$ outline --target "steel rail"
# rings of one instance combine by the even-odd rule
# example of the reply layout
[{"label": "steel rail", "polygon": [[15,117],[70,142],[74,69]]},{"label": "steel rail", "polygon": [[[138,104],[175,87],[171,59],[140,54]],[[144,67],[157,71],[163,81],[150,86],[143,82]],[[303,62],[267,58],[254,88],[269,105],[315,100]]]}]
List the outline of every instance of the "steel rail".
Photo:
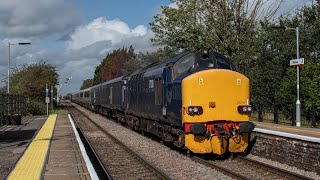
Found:
[{"label": "steel rail", "polygon": [[150,163],[145,159],[141,156],[139,155],[130,148],[115,137],[108,132],[101,126],[95,122],[88,116],[76,108],[75,109],[79,112],[91,122],[100,130],[124,148],[127,152],[131,154],[140,162],[146,166],[147,166],[147,168],[156,173],[158,177],[159,177],[162,179],[171,179],[169,176],[156,167]]},{"label": "steel rail", "polygon": [[235,172],[229,169],[216,165],[212,163],[210,163],[210,161],[205,160],[196,156],[194,156],[190,158],[192,159],[192,160],[199,163],[216,170],[222,172],[224,174],[236,179],[241,180],[249,180],[249,178]]},{"label": "steel rail", "polygon": [[94,149],[91,143],[88,138],[87,138],[78,124],[75,117],[73,113],[71,112],[70,107],[67,107],[68,111],[70,114],[76,125],[77,129],[85,140],[88,145],[89,145],[90,149],[93,153],[99,164],[102,169],[104,174],[103,174],[107,179],[112,180],[112,178],[110,174],[107,169],[106,169],[101,161],[99,156]]},{"label": "steel rail", "polygon": [[253,164],[255,166],[261,167],[265,169],[267,169],[281,176],[283,176],[291,179],[302,180],[312,180],[312,179],[296,173],[283,169],[264,163],[251,159],[244,157],[240,156],[236,157],[238,158],[249,163]]}]

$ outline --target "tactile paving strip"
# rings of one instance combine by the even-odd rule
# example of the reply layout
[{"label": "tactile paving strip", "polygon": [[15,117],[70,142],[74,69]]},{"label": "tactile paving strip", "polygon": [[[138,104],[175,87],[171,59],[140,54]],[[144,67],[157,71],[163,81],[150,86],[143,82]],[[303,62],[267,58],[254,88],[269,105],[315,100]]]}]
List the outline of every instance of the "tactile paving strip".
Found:
[{"label": "tactile paving strip", "polygon": [[57,116],[55,113],[54,115],[50,115],[45,123],[39,132],[33,140],[24,154],[20,159],[13,170],[8,177],[9,180],[18,179],[22,179],[26,180],[31,179],[40,179],[42,170],[46,159],[46,157],[51,139],[53,132]]}]

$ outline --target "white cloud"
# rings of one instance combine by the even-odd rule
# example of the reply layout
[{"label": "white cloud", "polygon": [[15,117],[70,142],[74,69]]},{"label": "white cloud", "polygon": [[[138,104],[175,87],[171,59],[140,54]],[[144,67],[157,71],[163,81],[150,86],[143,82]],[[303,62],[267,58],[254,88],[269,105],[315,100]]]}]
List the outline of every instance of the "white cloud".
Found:
[{"label": "white cloud", "polygon": [[178,5],[177,4],[173,2],[174,3],[170,3],[169,5],[166,5],[172,8],[178,9]]},{"label": "white cloud", "polygon": [[130,29],[128,25],[124,22],[118,19],[109,20],[103,17],[101,17],[94,20],[87,25],[83,25],[79,27],[70,35],[70,39],[68,42],[68,49],[79,49],[87,46],[96,42],[103,41],[111,41],[113,45],[117,46],[118,44],[127,45],[123,42],[135,37],[143,38],[144,36],[148,36],[151,32],[147,30],[147,27],[140,25],[132,29]]},{"label": "white cloud", "polygon": [[80,23],[79,9],[74,5],[63,0],[7,0],[0,0],[0,33],[2,36],[19,37],[32,37],[49,35],[54,33],[61,32],[74,27]]},{"label": "white cloud", "polygon": [[[31,62],[34,63],[38,63],[43,60],[56,66],[60,75],[60,83],[63,84],[66,77],[73,77],[68,86],[61,88],[61,93],[64,94],[71,92],[78,91],[84,79],[93,78],[95,67],[100,64],[101,60],[109,53],[116,49],[132,45],[136,52],[155,51],[158,48],[151,45],[150,38],[153,37],[153,33],[145,26],[141,25],[131,28],[124,22],[118,19],[110,20],[101,17],[92,21],[85,25],[79,26],[74,32],[70,34],[70,39],[64,43],[66,43],[66,48],[61,51],[52,51],[44,50],[37,46],[37,42],[29,47],[19,47],[15,46],[12,52],[12,62],[17,61],[20,66]],[[8,38],[0,45],[0,65],[4,68],[0,68],[2,74],[6,73],[7,58],[6,55]],[[10,42],[20,42],[25,39],[10,39]],[[1,58],[1,54],[5,55]]]}]

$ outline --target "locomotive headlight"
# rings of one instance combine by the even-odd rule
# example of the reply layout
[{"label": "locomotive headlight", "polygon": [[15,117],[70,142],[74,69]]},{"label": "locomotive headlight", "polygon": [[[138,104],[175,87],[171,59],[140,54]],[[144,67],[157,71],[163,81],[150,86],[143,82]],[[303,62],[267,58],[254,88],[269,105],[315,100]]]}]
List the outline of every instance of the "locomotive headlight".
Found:
[{"label": "locomotive headlight", "polygon": [[248,111],[248,107],[245,106],[242,108],[243,112],[247,112]]},{"label": "locomotive headlight", "polygon": [[198,107],[194,107],[193,110],[194,113],[197,113],[198,111]]},{"label": "locomotive headlight", "polygon": [[250,106],[238,106],[238,112],[241,114],[247,114],[251,113],[252,109],[252,107]]},{"label": "locomotive headlight", "polygon": [[188,114],[191,115],[199,115],[203,114],[203,108],[200,106],[192,106],[188,107]]}]

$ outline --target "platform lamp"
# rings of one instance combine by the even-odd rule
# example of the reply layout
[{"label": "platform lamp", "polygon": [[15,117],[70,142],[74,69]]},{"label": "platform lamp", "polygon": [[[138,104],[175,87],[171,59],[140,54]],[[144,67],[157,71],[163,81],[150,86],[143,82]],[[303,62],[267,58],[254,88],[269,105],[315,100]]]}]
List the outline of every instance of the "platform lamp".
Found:
[{"label": "platform lamp", "polygon": [[10,46],[15,45],[29,45],[32,43],[28,42],[12,43],[8,42],[8,75],[7,79],[8,77],[7,82],[7,92],[9,95],[10,91],[10,58],[11,60],[10,53]]},{"label": "platform lamp", "polygon": [[[301,110],[300,93],[300,67],[301,66],[297,65],[297,93],[296,110],[296,126],[299,127],[301,126]],[[284,26],[272,26],[272,28],[288,30],[295,30],[296,32],[296,57],[298,61],[299,59],[299,27],[293,28],[288,27]]]}]

